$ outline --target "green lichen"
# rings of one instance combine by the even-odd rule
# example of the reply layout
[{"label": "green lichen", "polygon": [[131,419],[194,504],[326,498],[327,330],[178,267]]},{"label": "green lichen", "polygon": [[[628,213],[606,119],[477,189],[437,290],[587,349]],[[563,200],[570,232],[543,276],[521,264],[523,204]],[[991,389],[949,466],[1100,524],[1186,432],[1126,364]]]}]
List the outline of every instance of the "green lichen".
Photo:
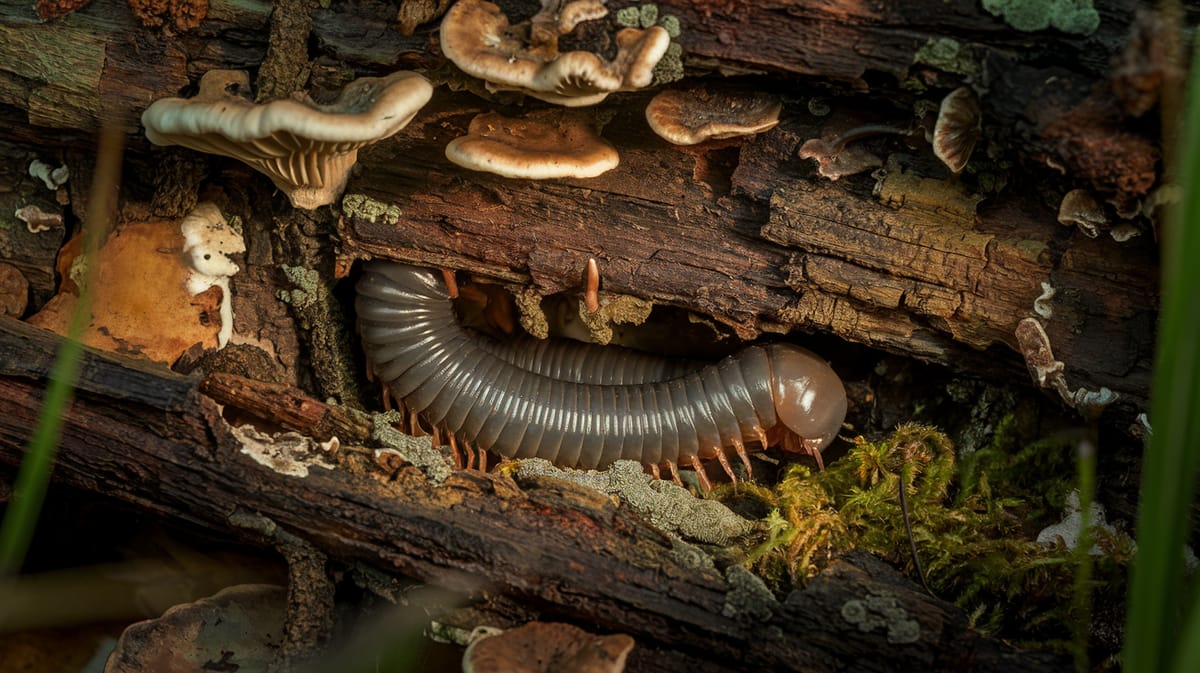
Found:
[{"label": "green lichen", "polygon": [[914,55],[913,60],[914,64],[924,64],[946,72],[964,75],[973,75],[979,73],[979,65],[973,56],[970,49],[955,40],[948,38],[930,38]]},{"label": "green lichen", "polygon": [[681,33],[681,24],[677,16],[671,15],[664,15],[659,21],[658,23],[668,34],[673,39],[678,38]]},{"label": "green lichen", "polygon": [[671,42],[663,56],[653,70],[653,80],[655,84],[664,84],[680,80],[684,77],[684,68],[682,56],[683,52],[681,45],[675,42]]},{"label": "green lichen", "polygon": [[402,211],[398,206],[377,201],[363,194],[347,194],[342,200],[342,210],[344,214],[374,223],[381,223],[389,225],[397,224],[402,216]]},{"label": "green lichen", "polygon": [[[769,514],[760,521],[763,539],[742,561],[778,593],[801,587],[836,555],[853,548],[868,550],[915,575],[899,501],[899,490],[903,474],[913,535],[928,581],[936,595],[954,601],[971,615],[974,628],[1018,641],[1037,640],[1042,647],[1066,647],[1071,637],[1074,560],[1065,545],[1036,543],[1036,531],[1059,520],[1074,482],[1073,442],[1062,439],[1027,441],[1016,415],[1008,415],[992,433],[992,441],[959,461],[949,438],[930,426],[905,424],[883,441],[869,442],[859,437],[850,453],[817,475],[796,464],[774,490],[747,484],[715,491],[717,498],[754,498]],[[1095,559],[1094,579],[1112,595],[1122,595],[1132,544],[1126,534],[1097,527],[1092,533],[1104,555]],[[911,642],[920,635],[897,610],[869,597],[845,607],[846,619],[870,628],[886,628],[890,642]]]},{"label": "green lichen", "polygon": [[334,398],[344,404],[358,406],[356,366],[350,345],[351,339],[346,327],[349,323],[332,292],[316,270],[297,266],[281,265],[280,270],[294,287],[278,291],[277,297],[292,307],[304,332],[311,362],[320,390],[325,396]]},{"label": "green lichen", "polygon": [[640,9],[636,6],[630,6],[619,9],[616,13],[615,18],[617,23],[625,27],[637,27],[640,19]]},{"label": "green lichen", "polygon": [[648,28],[655,25],[659,17],[659,13],[657,5],[651,4],[645,4],[640,7],[639,11],[638,22],[641,28]]},{"label": "green lichen", "polygon": [[982,0],[982,7],[992,15],[1002,16],[1006,23],[1017,30],[1025,32],[1039,31],[1052,27],[1066,33],[1078,35],[1089,35],[1097,29],[1100,20],[1098,12],[1093,7],[1092,0]]}]

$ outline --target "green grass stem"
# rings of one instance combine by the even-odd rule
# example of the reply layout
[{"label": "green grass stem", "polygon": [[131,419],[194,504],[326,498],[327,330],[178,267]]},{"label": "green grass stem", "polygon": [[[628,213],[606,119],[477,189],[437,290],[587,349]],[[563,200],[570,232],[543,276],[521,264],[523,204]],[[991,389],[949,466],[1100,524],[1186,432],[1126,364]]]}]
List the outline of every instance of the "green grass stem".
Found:
[{"label": "green grass stem", "polygon": [[[0,576],[14,574],[20,570],[31,542],[45,496],[61,432],[63,417],[72,398],[83,347],[79,340],[91,316],[91,302],[97,269],[94,262],[85,265],[83,281],[79,283],[80,293],[50,375],[38,421],[15,481],[12,495],[0,527]],[[83,238],[83,254],[90,262],[107,234],[115,207],[120,175],[124,136],[120,128],[108,127],[101,131],[93,180],[90,189]]]}]

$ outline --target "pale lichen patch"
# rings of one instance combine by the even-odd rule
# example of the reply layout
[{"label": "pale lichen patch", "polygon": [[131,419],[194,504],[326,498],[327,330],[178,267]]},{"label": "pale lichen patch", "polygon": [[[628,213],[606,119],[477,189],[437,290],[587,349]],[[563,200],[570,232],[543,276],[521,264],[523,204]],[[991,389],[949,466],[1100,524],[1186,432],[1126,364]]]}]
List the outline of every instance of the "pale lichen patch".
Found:
[{"label": "pale lichen patch", "polygon": [[380,223],[390,225],[394,225],[398,223],[403,213],[399,207],[393,204],[389,204],[372,199],[364,194],[346,194],[342,201],[342,213],[373,223]]},{"label": "pale lichen patch", "polygon": [[402,433],[392,425],[403,420],[398,411],[372,414],[372,439],[384,446],[380,451],[396,453],[420,469],[433,484],[441,484],[453,473],[453,466],[448,457],[433,447],[431,437],[415,437]]},{"label": "pale lichen patch", "polygon": [[736,619],[743,622],[760,622],[769,620],[778,606],[778,602],[763,580],[743,567],[735,564],[726,569],[725,577],[730,589],[726,594],[722,610],[723,616]]},{"label": "pale lichen patch", "polygon": [[332,470],[337,466],[331,455],[339,448],[339,442],[335,436],[326,442],[320,442],[295,432],[290,432],[271,434],[261,432],[251,425],[232,428],[231,432],[241,445],[241,453],[249,457],[256,462],[280,474],[302,478],[307,477],[311,467],[319,467]]},{"label": "pale lichen patch", "polygon": [[919,622],[909,618],[907,611],[901,606],[895,596],[886,591],[870,592],[865,598],[848,600],[842,605],[841,616],[847,622],[853,624],[862,632],[869,632],[879,628],[886,629],[888,642],[892,644],[916,643],[920,638],[921,631]]}]

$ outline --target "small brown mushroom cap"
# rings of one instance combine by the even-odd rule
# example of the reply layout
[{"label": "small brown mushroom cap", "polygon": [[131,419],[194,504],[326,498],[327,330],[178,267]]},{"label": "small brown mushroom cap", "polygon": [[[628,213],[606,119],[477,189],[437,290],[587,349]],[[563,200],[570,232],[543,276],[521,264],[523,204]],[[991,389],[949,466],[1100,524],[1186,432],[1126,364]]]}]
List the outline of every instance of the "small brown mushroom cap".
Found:
[{"label": "small brown mushroom cap", "polygon": [[633,638],[624,634],[598,636],[571,625],[558,623],[531,622],[520,627],[473,641],[463,655],[463,673],[622,673],[629,653],[635,645]]},{"label": "small brown mushroom cap", "polygon": [[743,95],[713,94],[703,90],[666,90],[655,96],[647,107],[645,113],[647,121],[656,134],[675,145],[692,145],[711,139],[719,139],[760,133],[778,125],[782,104],[777,98],[764,94]]},{"label": "small brown mushroom cap", "polygon": [[344,188],[360,148],[395,134],[407,125],[432,94],[432,86],[424,77],[412,72],[398,72],[383,78],[362,78],[348,85],[333,104],[318,105],[303,95],[256,105],[235,92],[248,89],[248,75],[242,71],[208,71],[200,80],[200,93],[191,99],[171,98],[157,100],[141,116],[148,140],[159,145],[180,145],[196,150],[235,158],[270,177],[277,187],[287,194],[295,207],[313,208],[333,202]]},{"label": "small brown mushroom cap", "polygon": [[551,110],[530,114],[523,118],[508,118],[496,113],[478,114],[470,123],[467,135],[451,141],[445,149],[446,157],[459,166],[473,170],[489,172],[512,178],[542,179],[595,177],[616,167],[620,158],[614,148],[596,133],[588,120],[580,115],[561,110]]},{"label": "small brown mushroom cap", "polygon": [[[603,17],[608,12],[591,0],[578,0],[566,4],[550,26],[536,20],[530,31],[532,39],[527,42],[498,6],[485,0],[459,0],[444,17],[439,31],[442,53],[465,73],[487,81],[489,89],[518,91],[545,101],[566,106],[595,105],[612,92],[638,89],[649,85],[653,79],[653,70],[668,48],[671,40],[665,29],[656,26],[644,30],[628,28],[616,33],[617,55],[611,62],[589,51],[558,52],[557,36],[570,32],[580,21]],[[546,1],[540,16],[555,2]]]},{"label": "small brown mushroom cap", "polygon": [[1062,199],[1057,217],[1058,222],[1066,226],[1076,226],[1086,235],[1092,238],[1098,237],[1102,230],[1108,228],[1109,222],[1103,208],[1086,189],[1076,189],[1067,193]]},{"label": "small brown mushroom cap", "polygon": [[839,138],[831,139],[823,137],[806,140],[797,154],[802,159],[815,159],[818,164],[818,172],[821,176],[835,181],[842,177],[861,173],[883,166],[882,160],[876,155],[858,145],[842,143]]},{"label": "small brown mushroom cap", "polygon": [[948,94],[941,102],[932,140],[934,153],[953,173],[958,174],[964,169],[977,142],[981,136],[981,126],[982,114],[978,99],[970,88],[961,87]]}]

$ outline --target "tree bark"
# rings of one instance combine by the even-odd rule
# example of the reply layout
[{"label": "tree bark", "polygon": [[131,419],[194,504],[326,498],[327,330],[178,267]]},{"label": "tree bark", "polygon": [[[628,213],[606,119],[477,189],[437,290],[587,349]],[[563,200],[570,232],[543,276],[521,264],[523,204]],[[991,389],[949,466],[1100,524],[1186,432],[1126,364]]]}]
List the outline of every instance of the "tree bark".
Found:
[{"label": "tree bark", "polygon": [[[460,470],[438,486],[412,465],[379,464],[347,446],[323,455],[292,455],[286,469],[250,457],[257,449],[226,423],[217,404],[197,389],[198,381],[116,355],[86,352],[75,399],[66,415],[55,471],[55,479],[137,504],[151,511],[219,529],[238,529],[233,523],[248,514],[266,518],[341,562],[358,562],[466,594],[499,593],[523,601],[531,613],[589,622],[601,629],[628,632],[638,640],[630,671],[738,671],[749,667],[784,671],[835,671],[850,664],[867,671],[1063,670],[1063,662],[1055,657],[1020,651],[970,631],[962,611],[926,595],[883,563],[861,553],[846,556],[804,591],[778,601],[738,565],[721,574],[701,550],[674,542],[624,506],[584,487],[548,478],[516,482],[506,475]],[[46,368],[59,339],[39,329],[2,318],[0,338],[0,461],[16,464],[39,409]]]}]

